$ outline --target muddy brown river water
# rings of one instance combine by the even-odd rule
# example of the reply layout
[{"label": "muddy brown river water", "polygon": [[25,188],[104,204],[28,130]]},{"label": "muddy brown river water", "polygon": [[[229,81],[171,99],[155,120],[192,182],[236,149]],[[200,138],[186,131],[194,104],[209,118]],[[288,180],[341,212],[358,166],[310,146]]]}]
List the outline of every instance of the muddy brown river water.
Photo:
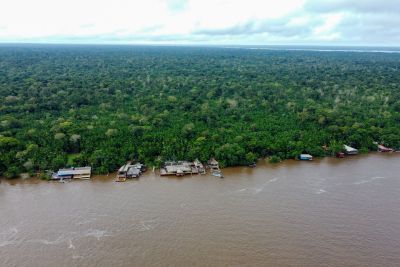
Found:
[{"label": "muddy brown river water", "polygon": [[341,159],[327,158],[310,162],[286,161],[276,165],[261,162],[256,168],[231,168],[222,170],[226,178],[222,179],[207,175],[178,178],[162,178],[150,171],[139,179],[116,184],[113,177],[96,177],[90,181],[74,181],[66,184],[33,180],[2,181],[0,185],[0,266],[400,266],[400,153],[384,154],[377,153]]}]

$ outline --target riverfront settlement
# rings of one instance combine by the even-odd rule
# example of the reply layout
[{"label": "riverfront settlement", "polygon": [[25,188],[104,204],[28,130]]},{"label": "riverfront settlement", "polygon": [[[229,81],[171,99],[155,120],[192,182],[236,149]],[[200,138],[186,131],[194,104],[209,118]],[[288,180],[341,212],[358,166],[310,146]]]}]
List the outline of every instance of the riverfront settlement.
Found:
[{"label": "riverfront settlement", "polygon": [[[167,161],[163,163],[159,171],[161,176],[183,176],[188,175],[207,174],[207,168],[214,177],[224,178],[218,162],[215,158],[211,158],[205,165],[197,159],[193,162],[187,161]],[[90,179],[92,167],[73,167],[71,168],[65,168],[51,174],[51,180],[58,180],[62,182],[73,179]],[[127,163],[119,168],[116,178],[116,182],[124,182],[128,179],[138,178],[141,174],[147,170],[146,165],[139,163],[132,163],[132,161],[128,161]],[[342,152],[335,153],[337,158],[343,158],[347,155],[357,155],[359,150],[344,144]],[[313,161],[313,156],[309,154],[303,153],[298,156],[298,160],[307,161]],[[378,152],[394,152],[394,149],[386,147],[377,143]],[[256,167],[256,162],[248,166],[250,167]]]}]

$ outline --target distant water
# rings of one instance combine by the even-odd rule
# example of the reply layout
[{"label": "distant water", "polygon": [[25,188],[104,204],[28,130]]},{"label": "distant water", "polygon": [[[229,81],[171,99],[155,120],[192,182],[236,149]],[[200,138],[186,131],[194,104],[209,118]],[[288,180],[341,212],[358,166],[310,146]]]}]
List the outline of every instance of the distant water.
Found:
[{"label": "distant water", "polygon": [[400,47],[378,47],[356,46],[285,46],[280,46],[225,46],[224,48],[240,49],[261,50],[266,50],[289,51],[307,51],[328,52],[348,52],[371,53],[400,53]]},{"label": "distant water", "polygon": [[93,44],[89,45],[79,44],[64,44],[18,43],[0,43],[0,48],[89,48],[122,48],[126,49],[135,48],[170,48],[174,49],[179,48],[212,48],[235,49],[260,50],[285,51],[305,51],[328,52],[348,52],[371,53],[400,53],[400,47],[384,47],[362,46],[339,46],[295,45],[111,45]]},{"label": "distant water", "polygon": [[339,159],[327,158],[310,162],[287,161],[276,165],[260,162],[256,168],[231,168],[222,170],[226,178],[222,179],[207,175],[189,176],[182,178],[162,178],[157,174],[150,171],[138,180],[134,180],[123,183],[114,183],[114,176],[100,176],[88,181],[74,181],[66,184],[33,180],[2,181],[0,185],[0,266],[220,266],[400,266],[400,153],[386,154],[377,153]]}]

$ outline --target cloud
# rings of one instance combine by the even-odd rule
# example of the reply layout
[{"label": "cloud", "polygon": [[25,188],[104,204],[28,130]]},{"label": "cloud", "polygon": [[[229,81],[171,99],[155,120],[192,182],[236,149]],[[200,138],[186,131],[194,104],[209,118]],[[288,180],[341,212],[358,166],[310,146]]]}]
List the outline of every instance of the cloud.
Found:
[{"label": "cloud", "polygon": [[400,10],[399,0],[379,0],[381,1],[373,0],[355,0],[351,1],[347,0],[308,0],[305,5],[305,9],[317,13],[345,12],[366,13],[374,13],[399,14]]},{"label": "cloud", "polygon": [[[212,36],[234,36],[239,35],[245,38],[256,35],[260,36],[259,41],[266,43],[271,41],[285,44],[288,43],[333,44],[352,45],[367,45],[400,46],[400,28],[396,26],[400,24],[400,6],[397,1],[389,0],[380,1],[370,0],[346,1],[348,0],[307,0],[301,8],[297,9],[293,12],[277,19],[257,20],[253,20],[220,29],[211,28],[207,29],[200,29],[194,33]],[[303,23],[290,23],[293,21],[299,21]]]},{"label": "cloud", "polygon": [[261,21],[255,20],[251,20],[245,23],[222,29],[205,29],[199,30],[194,32],[194,34],[211,35],[248,35],[259,34],[264,33],[277,36],[288,37],[292,37],[294,36],[305,37],[313,32],[313,28],[321,24],[322,22],[320,18],[313,19],[304,17],[299,20],[293,19],[288,21],[287,18],[274,19]]},{"label": "cloud", "polygon": [[334,0],[326,0],[322,1],[314,0],[308,0],[304,6],[304,12],[308,12],[320,16],[324,14],[341,14],[341,19],[335,25],[336,32],[340,33],[342,41],[349,43],[379,45],[391,45],[400,46],[400,29],[396,26],[400,24],[400,6],[398,0],[383,0],[379,1],[371,0],[356,1]]},{"label": "cloud", "polygon": [[180,12],[184,11],[187,7],[188,5],[188,1],[186,0],[168,0],[167,3],[169,10],[171,10],[173,12]]},{"label": "cloud", "polygon": [[393,25],[400,25],[400,16],[395,16],[393,17],[380,14],[371,14],[367,16],[365,15],[360,15],[346,16],[337,27],[342,34],[344,39],[357,43],[372,44],[385,46],[386,45],[400,45],[400,28]]},{"label": "cloud", "polygon": [[2,0],[2,7],[0,11],[0,42],[34,42],[111,43],[168,43],[211,44],[329,44],[400,45],[400,31],[396,25],[400,25],[400,6],[397,0],[352,0],[281,0],[277,1],[257,0],[105,0],[34,0]]}]

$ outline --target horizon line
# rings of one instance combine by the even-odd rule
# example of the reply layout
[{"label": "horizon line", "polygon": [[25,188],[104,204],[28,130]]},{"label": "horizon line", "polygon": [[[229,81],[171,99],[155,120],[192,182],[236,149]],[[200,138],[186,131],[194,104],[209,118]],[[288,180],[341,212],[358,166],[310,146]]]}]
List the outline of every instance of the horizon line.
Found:
[{"label": "horizon line", "polygon": [[373,48],[393,48],[400,49],[400,45],[380,45],[358,44],[234,44],[230,43],[222,44],[212,44],[214,43],[206,44],[182,43],[145,43],[147,42],[139,43],[106,43],[74,42],[7,42],[0,41],[0,45],[61,45],[74,46],[78,45],[87,46],[176,46],[180,47],[184,46],[191,47],[223,47],[227,48],[242,47],[339,47],[337,48],[344,47]]}]

